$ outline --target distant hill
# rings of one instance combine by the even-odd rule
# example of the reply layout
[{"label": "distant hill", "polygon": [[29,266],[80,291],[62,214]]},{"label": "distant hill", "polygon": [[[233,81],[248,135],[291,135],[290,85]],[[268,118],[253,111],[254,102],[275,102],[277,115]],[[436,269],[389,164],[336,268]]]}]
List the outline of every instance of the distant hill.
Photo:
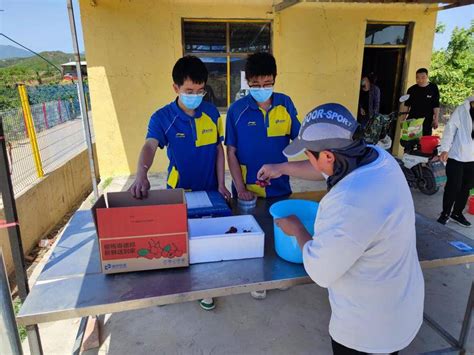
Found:
[{"label": "distant hill", "polygon": [[[53,84],[57,84],[62,82],[62,74],[52,66],[36,55],[34,57],[22,58],[0,59],[0,111],[12,108],[20,107],[16,85],[19,83],[24,83],[30,86]],[[61,64],[74,60],[74,55],[58,51],[48,51],[39,53],[59,68]],[[85,60],[85,56],[81,56],[81,60]]]},{"label": "distant hill", "polygon": [[[0,68],[4,68],[11,67],[28,69],[36,71],[42,71],[55,70],[51,66],[39,57],[34,55],[33,57],[24,58],[20,58],[6,59],[0,60]],[[59,67],[62,64],[74,60],[74,55],[66,53],[59,51],[46,51],[39,53],[44,57],[54,64]]]},{"label": "distant hill", "polygon": [[0,61],[1,59],[20,58],[24,58],[31,57],[33,54],[23,49],[9,45],[0,45]]}]

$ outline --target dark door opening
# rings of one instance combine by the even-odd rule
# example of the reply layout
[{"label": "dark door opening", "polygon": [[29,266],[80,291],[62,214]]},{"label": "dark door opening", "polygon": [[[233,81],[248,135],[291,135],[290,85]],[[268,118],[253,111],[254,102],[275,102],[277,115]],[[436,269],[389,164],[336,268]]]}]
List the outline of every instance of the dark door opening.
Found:
[{"label": "dark door opening", "polygon": [[403,66],[403,61],[405,52],[405,48],[365,48],[363,60],[362,75],[372,73],[374,73],[377,78],[376,84],[380,89],[381,94],[380,107],[380,113],[387,114],[398,109],[398,100],[401,95],[401,82]]}]

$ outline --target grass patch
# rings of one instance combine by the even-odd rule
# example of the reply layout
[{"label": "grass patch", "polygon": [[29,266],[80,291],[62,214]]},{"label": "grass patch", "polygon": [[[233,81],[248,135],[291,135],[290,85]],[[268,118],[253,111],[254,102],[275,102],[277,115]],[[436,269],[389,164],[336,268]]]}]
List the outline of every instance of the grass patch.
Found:
[{"label": "grass patch", "polygon": [[[18,330],[21,342],[22,341],[27,338],[27,335],[26,328],[23,326],[18,326]],[[20,309],[22,304],[20,300],[18,299],[16,299],[13,303],[15,315],[17,315]]]},{"label": "grass patch", "polygon": [[[102,181],[101,180],[100,186],[103,191],[112,183],[113,179],[112,177],[107,177],[107,178]],[[95,202],[94,197],[91,197],[89,200],[90,204],[94,204]]]},{"label": "grass patch", "polygon": [[105,179],[102,185],[102,189],[104,189],[104,190],[112,183],[113,179],[112,177],[109,177]]}]

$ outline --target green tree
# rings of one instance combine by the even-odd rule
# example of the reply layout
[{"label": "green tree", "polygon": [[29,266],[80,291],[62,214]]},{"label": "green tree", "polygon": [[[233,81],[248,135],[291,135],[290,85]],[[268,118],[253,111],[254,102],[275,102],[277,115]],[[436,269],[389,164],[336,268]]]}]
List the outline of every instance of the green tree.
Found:
[{"label": "green tree", "polygon": [[20,107],[21,105],[17,89],[15,86],[10,86],[0,85],[0,112],[6,110]]},{"label": "green tree", "polygon": [[435,32],[436,33],[444,33],[446,28],[446,25],[443,23],[439,23],[436,25]]},{"label": "green tree", "polygon": [[[438,85],[440,92],[441,104],[451,109],[463,102],[465,98],[471,95],[474,89],[474,21],[472,21],[469,28],[455,28],[452,33],[447,49],[438,50],[433,53],[431,63],[431,80]],[[444,30],[443,26],[437,26],[437,31]]]}]

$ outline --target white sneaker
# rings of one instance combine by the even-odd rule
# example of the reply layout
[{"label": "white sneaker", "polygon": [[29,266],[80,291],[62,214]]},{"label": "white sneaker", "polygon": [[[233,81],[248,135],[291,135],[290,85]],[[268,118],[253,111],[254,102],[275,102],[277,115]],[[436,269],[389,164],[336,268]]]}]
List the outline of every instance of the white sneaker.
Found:
[{"label": "white sneaker", "polygon": [[199,301],[199,304],[201,308],[207,311],[213,310],[215,308],[215,304],[213,298],[206,298]]},{"label": "white sneaker", "polygon": [[258,300],[262,300],[266,298],[266,290],[261,290],[263,291],[254,291],[250,293],[253,298]]}]

